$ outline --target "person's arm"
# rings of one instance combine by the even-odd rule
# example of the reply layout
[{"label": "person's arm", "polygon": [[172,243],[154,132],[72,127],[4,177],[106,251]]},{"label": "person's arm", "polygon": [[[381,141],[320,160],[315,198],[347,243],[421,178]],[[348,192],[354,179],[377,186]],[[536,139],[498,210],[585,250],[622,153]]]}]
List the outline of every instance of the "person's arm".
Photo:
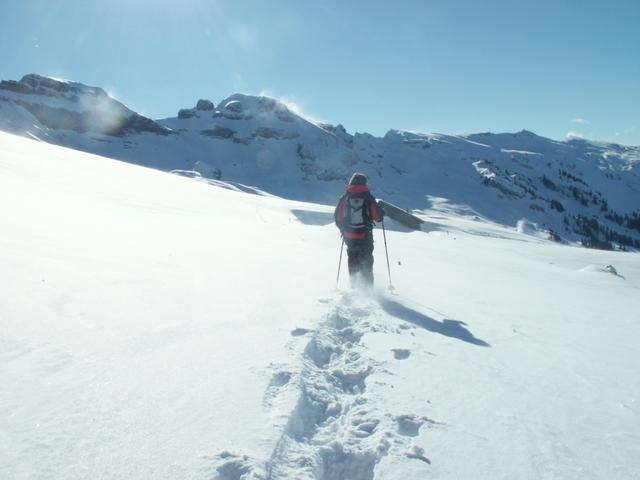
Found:
[{"label": "person's arm", "polygon": [[378,204],[375,198],[372,195],[370,205],[370,210],[371,218],[376,222],[381,222],[384,216],[384,212],[383,210]]},{"label": "person's arm", "polygon": [[339,201],[335,209],[334,214],[334,220],[337,227],[342,231],[344,224],[343,224],[346,212],[346,203],[344,195]]}]

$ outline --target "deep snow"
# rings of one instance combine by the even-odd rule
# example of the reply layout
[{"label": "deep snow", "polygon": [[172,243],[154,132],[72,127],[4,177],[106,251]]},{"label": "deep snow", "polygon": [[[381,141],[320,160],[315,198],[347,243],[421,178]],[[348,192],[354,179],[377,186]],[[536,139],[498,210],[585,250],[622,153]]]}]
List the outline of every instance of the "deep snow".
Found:
[{"label": "deep snow", "polygon": [[243,193],[178,176],[0,133],[0,461],[5,479],[204,479],[313,478],[318,479],[529,478],[630,479],[640,472],[640,388],[637,340],[640,329],[640,257],[635,253],[604,252],[559,245],[502,226],[437,210],[424,210],[428,232],[404,232],[389,223],[387,237],[396,294],[388,292],[382,237],[376,230],[376,290],[369,296],[350,290],[343,270],[339,292],[333,291],[340,241],[331,219],[332,207]]}]

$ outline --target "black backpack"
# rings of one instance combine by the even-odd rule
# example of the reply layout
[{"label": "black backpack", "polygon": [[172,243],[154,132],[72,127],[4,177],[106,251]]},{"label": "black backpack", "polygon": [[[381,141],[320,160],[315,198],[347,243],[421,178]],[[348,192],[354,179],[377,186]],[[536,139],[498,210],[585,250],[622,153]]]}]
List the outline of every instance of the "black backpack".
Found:
[{"label": "black backpack", "polygon": [[372,221],[369,206],[370,202],[369,198],[369,194],[357,193],[347,193],[341,198],[340,202],[345,202],[345,216],[339,224],[340,228],[356,232],[361,232],[372,229]]}]

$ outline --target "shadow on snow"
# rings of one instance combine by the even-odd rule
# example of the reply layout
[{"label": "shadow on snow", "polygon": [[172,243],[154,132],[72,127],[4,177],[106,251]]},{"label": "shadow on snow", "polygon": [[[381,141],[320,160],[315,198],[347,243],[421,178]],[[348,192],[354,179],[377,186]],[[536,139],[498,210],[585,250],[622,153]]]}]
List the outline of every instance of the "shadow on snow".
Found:
[{"label": "shadow on snow", "polygon": [[380,301],[381,306],[385,312],[397,318],[408,322],[423,328],[429,331],[457,339],[476,345],[486,347],[491,346],[486,342],[477,338],[466,328],[466,323],[457,320],[445,319],[440,322],[424,314],[389,299],[385,299]]},{"label": "shadow on snow", "polygon": [[333,213],[304,210],[295,209],[291,209],[291,213],[302,223],[306,225],[311,225],[322,226],[330,224],[334,222]]}]

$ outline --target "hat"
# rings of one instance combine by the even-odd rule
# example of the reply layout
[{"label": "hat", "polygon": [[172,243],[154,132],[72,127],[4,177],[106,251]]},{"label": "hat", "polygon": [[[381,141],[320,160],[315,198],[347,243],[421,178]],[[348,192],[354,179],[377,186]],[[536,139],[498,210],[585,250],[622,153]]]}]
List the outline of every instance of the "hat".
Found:
[{"label": "hat", "polygon": [[367,183],[367,178],[365,174],[355,172],[352,176],[349,182],[349,185],[366,185]]}]

